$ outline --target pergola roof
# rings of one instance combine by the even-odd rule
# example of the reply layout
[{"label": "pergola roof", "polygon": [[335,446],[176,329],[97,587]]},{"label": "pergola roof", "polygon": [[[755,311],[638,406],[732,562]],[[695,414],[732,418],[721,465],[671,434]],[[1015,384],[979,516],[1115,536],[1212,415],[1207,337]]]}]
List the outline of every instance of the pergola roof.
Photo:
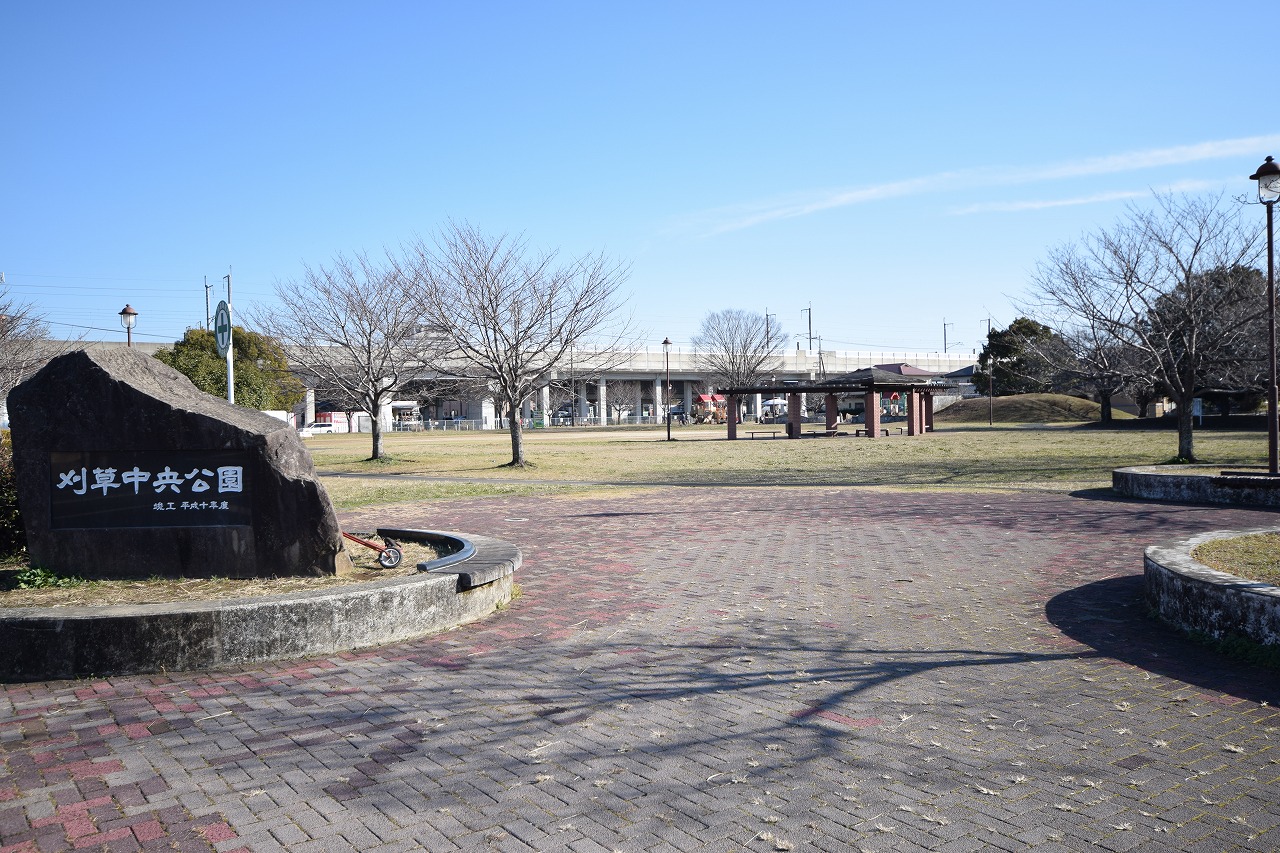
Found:
[{"label": "pergola roof", "polygon": [[947,390],[955,387],[953,383],[938,380],[935,375],[925,376],[904,375],[873,367],[811,382],[789,382],[762,386],[719,389],[722,394],[740,396],[756,393],[774,395],[782,393],[866,393],[874,391],[908,391],[913,389],[927,391]]}]

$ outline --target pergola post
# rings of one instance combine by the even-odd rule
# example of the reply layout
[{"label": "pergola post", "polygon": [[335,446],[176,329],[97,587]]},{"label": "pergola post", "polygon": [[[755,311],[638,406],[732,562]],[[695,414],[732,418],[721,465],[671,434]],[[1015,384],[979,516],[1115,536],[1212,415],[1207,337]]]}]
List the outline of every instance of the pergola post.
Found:
[{"label": "pergola post", "polygon": [[837,395],[833,393],[828,393],[825,397],[825,424],[828,435],[832,435],[836,434],[839,415],[838,412]]},{"label": "pergola post", "polygon": [[907,435],[914,436],[922,432],[922,428],[920,406],[920,392],[916,389],[910,389],[907,393]]},{"label": "pergola post", "polygon": [[727,432],[727,436],[728,440],[737,440],[737,424],[739,400],[738,395],[731,394],[727,396],[727,410],[726,414]]},{"label": "pergola post", "polygon": [[933,431],[934,427],[933,392],[927,391],[922,393],[922,402],[924,425],[925,432]]},{"label": "pergola post", "polygon": [[865,393],[864,402],[864,420],[868,438],[877,438],[880,430],[880,393],[873,387]]},{"label": "pergola post", "polygon": [[788,438],[797,439],[801,437],[802,416],[800,399],[801,395],[796,392],[788,392]]}]

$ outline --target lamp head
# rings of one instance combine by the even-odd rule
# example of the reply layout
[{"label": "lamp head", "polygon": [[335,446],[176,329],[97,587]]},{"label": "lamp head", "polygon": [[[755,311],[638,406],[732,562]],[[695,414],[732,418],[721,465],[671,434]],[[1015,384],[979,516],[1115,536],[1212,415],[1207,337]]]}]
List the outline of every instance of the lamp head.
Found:
[{"label": "lamp head", "polygon": [[135,326],[138,312],[127,304],[119,313],[121,320],[122,328],[131,329]]},{"label": "lamp head", "polygon": [[1271,204],[1280,199],[1280,165],[1275,162],[1273,157],[1268,156],[1265,161],[1249,179],[1258,181],[1258,195],[1260,203]]}]

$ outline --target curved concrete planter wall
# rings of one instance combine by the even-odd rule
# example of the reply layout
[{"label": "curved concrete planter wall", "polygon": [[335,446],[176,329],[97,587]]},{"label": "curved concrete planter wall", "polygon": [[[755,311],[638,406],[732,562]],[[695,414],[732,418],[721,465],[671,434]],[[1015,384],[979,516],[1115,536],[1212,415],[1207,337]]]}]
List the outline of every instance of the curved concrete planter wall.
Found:
[{"label": "curved concrete planter wall", "polygon": [[1146,549],[1144,560],[1145,589],[1148,600],[1162,618],[1186,630],[1197,631],[1216,638],[1238,635],[1262,645],[1280,646],[1280,586],[1250,581],[1212,569],[1194,560],[1190,552],[1199,545],[1211,540],[1257,533],[1280,532],[1280,528],[1264,528],[1254,530],[1209,532],[1165,546],[1153,546]]},{"label": "curved concrete planter wall", "polygon": [[272,660],[321,655],[412,639],[482,618],[512,599],[513,574],[522,559],[517,548],[500,540],[421,531],[396,530],[397,538],[457,543],[456,553],[419,566],[419,574],[288,595],[170,604],[0,609],[0,680],[24,681],[163,671],[200,670]]},{"label": "curved concrete planter wall", "polygon": [[1217,467],[1209,468],[1191,465],[1153,465],[1128,467],[1113,470],[1113,490],[1122,495],[1136,498],[1184,502],[1265,506],[1280,507],[1280,480],[1266,476],[1234,475],[1219,475]]}]

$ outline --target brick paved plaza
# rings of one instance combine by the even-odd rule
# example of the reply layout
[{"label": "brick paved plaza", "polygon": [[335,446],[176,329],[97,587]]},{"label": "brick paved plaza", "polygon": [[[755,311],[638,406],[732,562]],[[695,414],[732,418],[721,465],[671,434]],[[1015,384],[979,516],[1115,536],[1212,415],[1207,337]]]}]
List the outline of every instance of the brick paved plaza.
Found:
[{"label": "brick paved plaza", "polygon": [[1280,850],[1280,713],[1280,673],[1222,660],[1147,618],[1139,600],[1142,547],[1200,531],[1274,524],[1274,513],[1126,502],[1085,495],[890,492],[855,488],[699,488],[653,489],[609,498],[478,499],[345,514],[347,530],[386,524],[478,532],[509,540],[524,550],[521,599],[485,622],[410,643],[335,657],[232,671],[3,686],[0,702],[0,852],[99,849],[362,851],[663,851]]}]

